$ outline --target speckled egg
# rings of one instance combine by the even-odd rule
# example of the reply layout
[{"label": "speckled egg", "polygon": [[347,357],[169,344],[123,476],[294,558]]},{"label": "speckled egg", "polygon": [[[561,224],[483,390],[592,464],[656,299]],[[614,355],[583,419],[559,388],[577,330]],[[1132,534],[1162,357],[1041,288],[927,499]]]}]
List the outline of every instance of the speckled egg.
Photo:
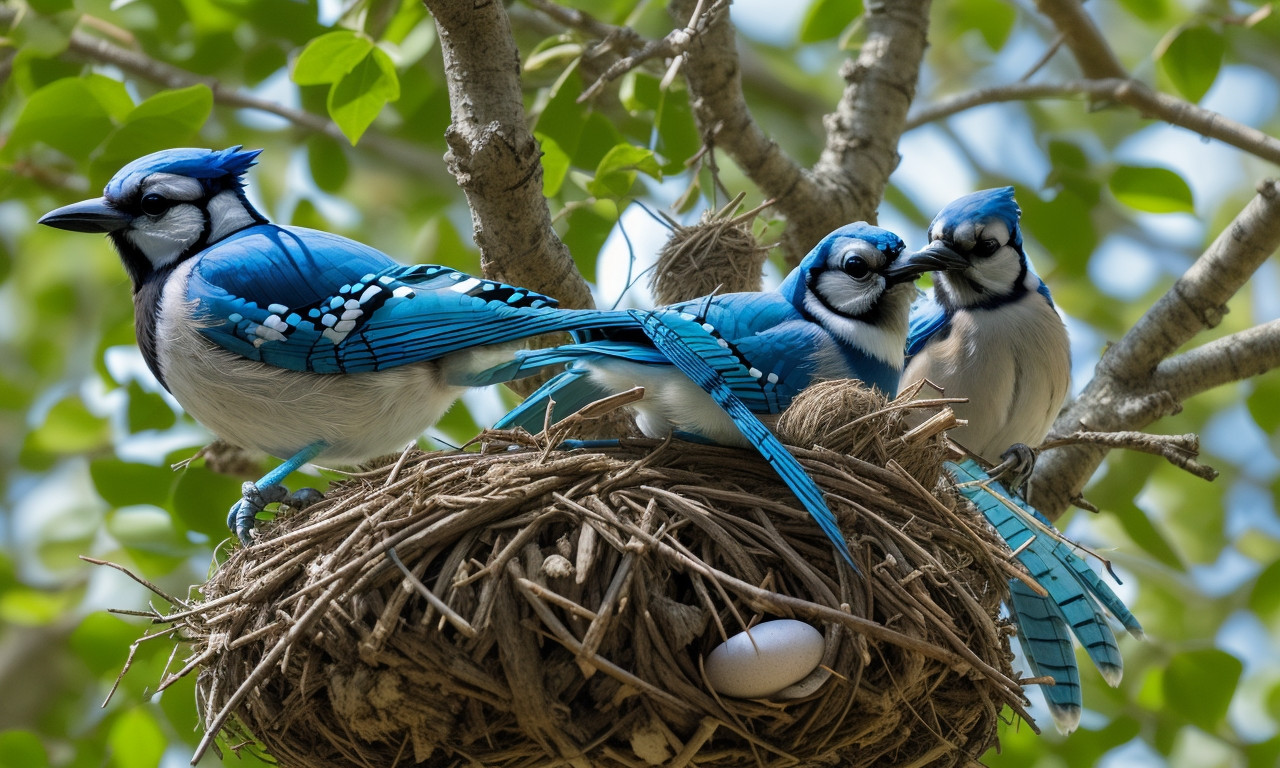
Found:
[{"label": "speckled egg", "polygon": [[757,698],[770,696],[803,679],[819,665],[824,652],[824,638],[817,629],[801,621],[784,619],[763,622],[748,630],[733,636],[710,652],[705,661],[706,675],[713,689],[723,695],[740,698]]}]

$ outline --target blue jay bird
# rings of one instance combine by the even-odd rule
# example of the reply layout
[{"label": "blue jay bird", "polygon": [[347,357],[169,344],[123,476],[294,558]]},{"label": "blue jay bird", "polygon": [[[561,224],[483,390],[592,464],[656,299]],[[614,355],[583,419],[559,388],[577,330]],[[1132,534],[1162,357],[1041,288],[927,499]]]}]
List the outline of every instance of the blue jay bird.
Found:
[{"label": "blue jay bird", "polygon": [[932,256],[936,264],[934,290],[913,304],[902,389],[924,378],[941,387],[948,397],[968,398],[968,402],[954,405],[957,417],[970,422],[953,433],[954,440],[994,465],[1013,444],[1037,445],[1044,439],[1067,394],[1070,376],[1069,344],[1065,327],[1055,308],[1048,288],[1034,271],[1024,251],[1019,225],[1020,213],[1011,186],[977,192],[953,201],[937,215],[929,227],[929,244],[917,257]]},{"label": "blue jay bird", "polygon": [[541,430],[550,401],[566,415],[587,402],[637,386],[645,387],[645,397],[637,404],[639,428],[648,436],[664,436],[674,431],[719,444],[757,448],[788,483],[851,566],[847,546],[816,485],[758,417],[780,414],[800,391],[816,380],[857,378],[887,394],[894,392],[902,369],[914,280],[933,262],[931,257],[899,259],[905,245],[895,234],[861,222],[840,228],[821,240],[775,291],[711,295],[645,312],[632,312],[644,333],[616,326],[580,343],[548,349],[517,352],[513,361],[493,370],[500,381],[550,365],[571,363],[498,423],[497,428],[520,426],[534,432]]},{"label": "blue jay bird", "polygon": [[[1020,214],[1011,186],[977,192],[953,201],[936,216],[929,228],[930,245],[913,256],[935,261],[933,294],[921,297],[912,307],[903,389],[925,378],[949,395],[969,399],[952,407],[969,425],[953,430],[957,442],[992,465],[1016,444],[1037,445],[1043,440],[1062,404],[1069,386],[1069,349],[1066,331],[1044,282],[1035,274],[1021,244]],[[1103,608],[1117,618],[1130,633],[1141,639],[1143,630],[1125,606],[1038,512],[994,481],[975,461],[947,464],[960,489],[988,519],[1047,594],[1041,595],[1019,579],[1011,580],[1008,607],[1034,675],[1052,677],[1057,684],[1043,688],[1051,714],[1062,733],[1075,730],[1083,703],[1071,637],[1074,632],[1109,685],[1119,684],[1123,663]]]},{"label": "blue jay bird", "polygon": [[241,177],[260,152],[171,148],[126,164],[108,183],[102,197],[64,206],[41,217],[40,223],[71,231],[108,234],[133,282],[137,340],[150,370],[190,415],[228,442],[285,459],[284,463],[256,483],[245,483],[242,499],[233,506],[227,522],[247,544],[255,516],[266,504],[288,499],[302,507],[320,495],[308,488],[291,497],[280,481],[313,459],[347,465],[400,450],[438,420],[468,383],[469,377],[510,357],[515,341],[546,332],[637,323],[624,313],[560,310],[547,296],[433,265],[402,265],[374,248],[325,232],[270,224],[245,198]]}]

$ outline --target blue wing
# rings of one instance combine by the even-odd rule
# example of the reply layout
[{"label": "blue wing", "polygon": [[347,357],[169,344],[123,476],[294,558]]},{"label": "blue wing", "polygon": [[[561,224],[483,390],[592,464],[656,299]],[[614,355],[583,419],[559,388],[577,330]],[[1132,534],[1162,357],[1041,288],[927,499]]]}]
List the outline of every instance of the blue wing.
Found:
[{"label": "blue wing", "polygon": [[636,324],[625,312],[558,310],[553,299],[531,291],[474,277],[440,265],[403,265],[360,243],[319,231],[263,225],[236,234],[208,249],[195,264],[188,285],[188,297],[197,300],[208,324],[203,333],[219,345],[244,357],[291,370],[325,373],[373,371],[433,359],[471,347],[517,340],[545,332]]},{"label": "blue wing", "polygon": [[551,419],[553,423],[574,413],[589,404],[614,393],[591,382],[589,371],[584,368],[570,368],[553,377],[532,393],[494,424],[493,429],[510,429],[518,427],[535,434],[542,430],[546,421],[547,408],[554,401]]},{"label": "blue wing", "polygon": [[909,327],[906,348],[906,356],[908,360],[923,349],[926,343],[936,335],[941,333],[944,338],[950,326],[950,318],[944,308],[934,297],[932,291],[920,295],[912,304],[909,319]]},{"label": "blue wing", "polygon": [[826,505],[821,491],[797,461],[736,393],[735,384],[747,384],[747,391],[753,391],[759,378],[744,368],[734,353],[724,346],[699,323],[674,310],[658,310],[652,312],[634,313],[643,323],[644,330],[656,347],[668,360],[713,397],[730,416],[737,427],[790,488],[853,570],[860,574],[849,553],[848,545],[832,513]]},{"label": "blue wing", "polygon": [[[1111,613],[1134,637],[1143,638],[1142,628],[1123,602],[1073,550],[1044,516],[990,478],[974,460],[967,459],[959,464],[948,462],[946,466],[959,485],[960,491],[982,512],[1033,577],[1048,593],[1047,599],[1022,586],[1014,592],[1019,595],[1012,606],[1017,617],[1028,616],[1030,626],[1019,625],[1019,631],[1035,641],[1026,647],[1032,664],[1054,677],[1065,690],[1049,694],[1060,699],[1059,713],[1068,716],[1074,703],[1078,719],[1078,676],[1072,656],[1060,653],[1061,627],[1069,627],[1108,683],[1115,687],[1121,679],[1123,664],[1115,638],[1102,609]],[[1077,691],[1073,700],[1068,693],[1073,684]],[[1035,651],[1044,651],[1044,658],[1034,658]]]}]

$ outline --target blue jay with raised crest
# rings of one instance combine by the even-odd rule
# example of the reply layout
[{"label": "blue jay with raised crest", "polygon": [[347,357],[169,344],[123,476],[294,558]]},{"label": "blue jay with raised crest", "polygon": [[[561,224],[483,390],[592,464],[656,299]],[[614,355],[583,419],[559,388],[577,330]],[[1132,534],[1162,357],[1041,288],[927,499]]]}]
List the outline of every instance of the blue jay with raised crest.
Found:
[{"label": "blue jay with raised crest", "polygon": [[71,231],[109,234],[133,283],[137,340],[150,370],[191,416],[229,443],[286,460],[257,483],[245,483],[242,499],[233,506],[227,523],[247,544],[256,514],[267,504],[287,499],[302,507],[320,496],[309,488],[291,496],[280,483],[291,472],[316,459],[344,466],[400,450],[440,418],[475,374],[509,358],[517,340],[548,332],[637,323],[624,313],[562,310],[547,296],[435,265],[403,265],[375,249],[331,233],[271,224],[246,200],[241,178],[260,152],[171,148],[126,164],[107,184],[103,196],[59,208],[40,218],[42,224]]},{"label": "blue jay with raised crest", "polygon": [[933,262],[931,257],[901,258],[904,242],[891,232],[860,222],[839,228],[820,241],[774,291],[711,295],[647,311],[632,311],[643,333],[622,326],[602,330],[589,340],[555,348],[517,352],[513,360],[492,370],[497,380],[507,380],[551,365],[570,364],[495,425],[499,428],[523,427],[534,433],[543,427],[549,403],[563,416],[596,399],[637,386],[645,387],[645,397],[636,404],[640,429],[648,436],[663,436],[673,432],[714,443],[757,448],[790,486],[851,566],[847,546],[817,486],[760,419],[781,413],[801,390],[818,380],[857,378],[887,395],[894,393],[902,369],[914,280]]},{"label": "blue jay with raised crest", "polygon": [[[1022,245],[1019,210],[1011,186],[976,192],[953,201],[937,215],[929,227],[929,244],[913,257],[934,262],[934,290],[913,304],[902,390],[926,378],[949,396],[969,399],[952,407],[968,424],[951,432],[956,442],[991,466],[1008,455],[1025,457],[1009,462],[1028,472],[1026,445],[1038,445],[1048,433],[1069,388],[1069,348],[1066,330],[1044,282],[1036,275]],[[1107,612],[1135,637],[1143,637],[1141,626],[1126,607],[1042,514],[1003,487],[972,458],[946,464],[958,487],[998,531],[1044,593],[1017,579],[1010,581],[1009,611],[1034,676],[1051,676],[1056,684],[1042,687],[1057,729],[1067,734],[1077,727],[1083,703],[1071,635],[1075,635],[1109,685],[1119,684],[1124,668]]]}]

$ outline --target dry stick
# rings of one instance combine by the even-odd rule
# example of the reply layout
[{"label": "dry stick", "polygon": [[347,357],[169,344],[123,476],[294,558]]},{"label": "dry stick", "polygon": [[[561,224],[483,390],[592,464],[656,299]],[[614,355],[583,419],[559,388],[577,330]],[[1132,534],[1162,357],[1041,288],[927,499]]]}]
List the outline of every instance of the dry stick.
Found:
[{"label": "dry stick", "polygon": [[1164,457],[1169,463],[1207,481],[1215,480],[1219,473],[1213,467],[1199,463],[1195,457],[1199,450],[1199,438],[1193,433],[1178,435],[1160,435],[1137,431],[1099,432],[1087,431],[1078,431],[1071,434],[1047,439],[1037,448],[1041,451],[1063,446],[1087,443],[1112,448],[1122,448]]},{"label": "dry stick", "polygon": [[192,766],[197,764],[231,714],[232,710],[265,678],[274,664],[297,639],[310,629],[311,625],[323,615],[323,611],[343,586],[342,581],[335,581],[279,640],[274,645],[255,666],[253,671],[227,700],[222,708],[212,720],[206,723],[206,732],[199,743],[191,761]]},{"label": "dry stick", "polygon": [[423,584],[403,563],[393,547],[386,550],[386,555],[401,571],[406,581],[453,625],[460,632],[468,638],[475,638],[478,633],[462,616],[457,613]]},{"label": "dry stick", "polygon": [[150,581],[131,572],[128,568],[116,563],[91,557],[80,554],[79,559],[92,564],[116,569],[170,603],[185,608],[190,607],[187,602],[171,596]]}]

